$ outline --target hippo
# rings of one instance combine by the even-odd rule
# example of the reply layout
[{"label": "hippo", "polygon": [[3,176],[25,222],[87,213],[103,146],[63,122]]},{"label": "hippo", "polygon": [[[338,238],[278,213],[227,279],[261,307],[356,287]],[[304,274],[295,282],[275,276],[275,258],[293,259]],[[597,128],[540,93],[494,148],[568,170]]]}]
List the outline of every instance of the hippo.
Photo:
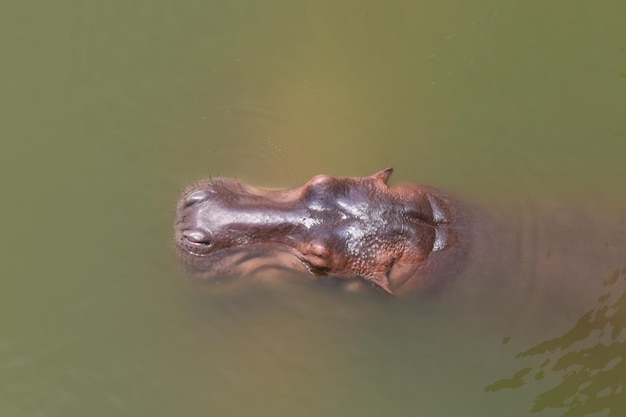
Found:
[{"label": "hippo", "polygon": [[[217,281],[250,275],[267,268],[297,271],[320,280],[330,280],[351,289],[372,289],[390,295],[438,292],[452,285],[462,277],[471,276],[473,281],[469,286],[462,281],[459,285],[470,289],[502,286],[505,281],[510,291],[520,293],[544,286],[546,276],[565,275],[568,285],[554,284],[551,290],[557,298],[572,288],[585,292],[584,282],[598,264],[581,260],[594,258],[599,252],[609,250],[613,258],[623,260],[624,228],[620,225],[613,237],[595,233],[604,229],[588,226],[590,217],[574,217],[559,208],[552,210],[546,221],[537,222],[523,210],[515,215],[496,215],[432,187],[410,183],[387,185],[393,169],[387,168],[367,177],[339,177],[318,174],[301,187],[283,190],[257,188],[229,178],[215,178],[197,183],[184,191],[178,203],[175,226],[175,241],[179,254],[190,271],[205,281]],[[576,229],[578,225],[594,232],[585,234]]]},{"label": "hippo", "polygon": [[362,283],[389,294],[417,289],[434,289],[442,284],[437,281],[440,264],[452,264],[445,259],[454,257],[454,264],[461,265],[470,241],[470,210],[465,210],[446,194],[433,188],[406,183],[389,187],[387,182],[394,169],[388,168],[366,177],[338,177],[318,175],[300,187],[287,190],[269,190],[252,187],[231,179],[218,178],[198,183],[185,191],[178,202],[175,240],[180,253],[192,270],[205,278],[234,273],[240,275],[262,267],[269,267],[306,270],[313,275]]}]

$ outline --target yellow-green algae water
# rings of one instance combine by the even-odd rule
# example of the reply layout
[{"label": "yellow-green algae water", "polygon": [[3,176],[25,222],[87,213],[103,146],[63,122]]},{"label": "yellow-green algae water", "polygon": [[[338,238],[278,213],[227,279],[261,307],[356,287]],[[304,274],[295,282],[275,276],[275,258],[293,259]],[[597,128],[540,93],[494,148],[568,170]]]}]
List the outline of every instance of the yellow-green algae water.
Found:
[{"label": "yellow-green algae water", "polygon": [[560,314],[557,308],[534,311],[533,320],[498,312],[507,299],[481,304],[466,300],[394,301],[373,295],[343,294],[310,285],[255,288],[241,294],[208,295],[186,285],[172,248],[173,210],[180,191],[191,182],[209,176],[228,175],[260,186],[296,187],[317,173],[347,176],[367,175],[387,166],[396,167],[395,180],[427,183],[494,208],[511,201],[575,200],[623,219],[626,205],[626,3],[617,0],[601,2],[319,1],[146,1],[124,2],[7,0],[0,7],[0,167],[3,195],[0,205],[2,262],[0,272],[0,416],[429,416],[620,416],[626,413],[624,328],[626,247],[623,261],[599,265],[593,278],[604,296],[575,314]]}]

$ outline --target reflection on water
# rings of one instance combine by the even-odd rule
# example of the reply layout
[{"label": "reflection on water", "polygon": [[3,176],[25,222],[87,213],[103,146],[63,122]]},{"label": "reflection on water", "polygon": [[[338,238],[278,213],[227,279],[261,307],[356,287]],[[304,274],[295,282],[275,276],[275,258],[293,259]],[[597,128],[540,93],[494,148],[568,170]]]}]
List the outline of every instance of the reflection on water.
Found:
[{"label": "reflection on water", "polygon": [[519,388],[533,380],[537,381],[555,376],[560,378],[559,384],[538,395],[530,411],[539,412],[553,408],[564,409],[562,416],[585,416],[595,413],[608,410],[608,416],[622,415],[626,401],[625,389],[626,381],[626,349],[623,330],[626,326],[626,291],[624,287],[626,280],[626,267],[616,271],[603,283],[607,290],[598,300],[600,304],[582,316],[574,327],[560,336],[540,343],[518,354],[519,359],[534,357],[544,360],[539,366],[524,367],[509,378],[502,379],[486,387],[484,391],[493,392],[508,388]]}]

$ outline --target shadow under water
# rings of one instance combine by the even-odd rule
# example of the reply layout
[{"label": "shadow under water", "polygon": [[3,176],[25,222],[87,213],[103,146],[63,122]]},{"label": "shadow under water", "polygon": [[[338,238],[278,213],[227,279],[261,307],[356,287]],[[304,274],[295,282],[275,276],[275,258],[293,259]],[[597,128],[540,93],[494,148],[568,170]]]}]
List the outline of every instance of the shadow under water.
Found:
[{"label": "shadow under water", "polygon": [[607,417],[623,416],[626,409],[626,350],[624,329],[626,325],[626,267],[615,270],[603,283],[606,290],[598,300],[600,304],[583,315],[571,329],[558,337],[544,341],[516,355],[516,359],[526,359],[533,357],[543,360],[539,366],[528,366],[516,372],[509,378],[502,379],[485,387],[485,392],[494,392],[506,389],[520,388],[533,380],[538,381],[554,377],[560,381],[557,385],[537,395],[530,411],[536,413],[549,409],[563,409],[562,417],[572,417],[585,416],[601,412],[608,412]]}]

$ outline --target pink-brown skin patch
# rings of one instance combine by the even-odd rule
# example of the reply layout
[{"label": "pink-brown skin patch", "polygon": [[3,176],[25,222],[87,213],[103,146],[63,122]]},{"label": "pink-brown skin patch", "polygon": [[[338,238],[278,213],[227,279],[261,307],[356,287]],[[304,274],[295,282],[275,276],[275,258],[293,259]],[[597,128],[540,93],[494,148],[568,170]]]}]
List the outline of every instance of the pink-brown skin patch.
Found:
[{"label": "pink-brown skin patch", "polygon": [[467,215],[455,200],[436,190],[415,184],[406,183],[390,187],[386,184],[393,170],[388,168],[366,177],[337,177],[318,175],[301,187],[287,190],[269,190],[252,187],[231,179],[218,178],[196,184],[183,193],[177,207],[176,243],[183,258],[192,271],[204,278],[218,278],[222,275],[243,275],[268,267],[308,271],[319,276],[349,280],[349,288],[359,287],[360,282],[390,294],[432,290],[451,278],[467,251],[469,239]]}]

